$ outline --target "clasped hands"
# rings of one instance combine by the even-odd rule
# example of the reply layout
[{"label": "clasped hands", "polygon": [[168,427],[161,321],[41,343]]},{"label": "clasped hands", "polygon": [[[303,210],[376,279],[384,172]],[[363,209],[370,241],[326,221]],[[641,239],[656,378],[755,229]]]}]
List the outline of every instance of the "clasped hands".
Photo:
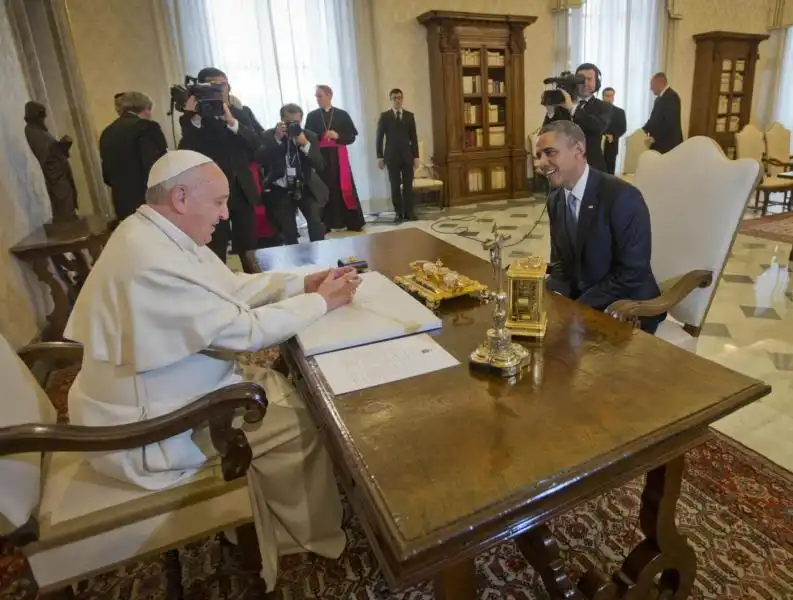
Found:
[{"label": "clasped hands", "polygon": [[326,303],[329,311],[333,310],[350,303],[362,281],[354,267],[344,267],[340,268],[328,269],[307,275],[304,279],[304,293],[317,293],[322,296]]}]

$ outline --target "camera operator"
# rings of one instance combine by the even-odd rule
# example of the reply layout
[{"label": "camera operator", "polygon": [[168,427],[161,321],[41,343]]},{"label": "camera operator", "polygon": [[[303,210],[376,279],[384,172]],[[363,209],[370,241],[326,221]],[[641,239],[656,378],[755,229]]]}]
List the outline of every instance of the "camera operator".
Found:
[{"label": "camera operator", "polygon": [[217,225],[209,246],[225,263],[230,240],[239,257],[244,271],[248,273],[259,272],[253,253],[258,245],[254,207],[260,200],[249,166],[260,144],[259,135],[263,130],[248,107],[239,108],[231,105],[229,96],[230,88],[226,75],[218,69],[210,67],[201,70],[197,77],[199,84],[215,84],[222,87],[222,112],[218,106],[217,117],[201,116],[195,95],[187,100],[184,114],[180,119],[182,138],[178,148],[197,151],[209,157],[221,168],[229,181],[228,220],[221,220]]},{"label": "camera operator", "polygon": [[594,95],[601,88],[601,72],[593,63],[584,63],[577,68],[575,74],[583,76],[584,82],[577,87],[577,97],[573,98],[566,90],[560,89],[564,100],[564,104],[551,107],[547,107],[548,111],[543,124],[559,120],[571,120],[577,124],[585,134],[586,140],[586,155],[588,163],[591,167],[606,172],[606,165],[602,149],[602,138],[610,120],[610,111],[608,106]]},{"label": "camera operator", "polygon": [[320,217],[320,210],[327,203],[329,192],[317,172],[324,170],[324,162],[320,151],[317,133],[302,128],[303,111],[297,104],[285,104],[280,111],[281,122],[264,133],[262,147],[257,156],[258,161],[269,170],[266,182],[265,206],[281,233],[284,243],[288,245],[299,243],[295,211],[300,210],[306,220],[310,241],[324,240],[325,228]]}]

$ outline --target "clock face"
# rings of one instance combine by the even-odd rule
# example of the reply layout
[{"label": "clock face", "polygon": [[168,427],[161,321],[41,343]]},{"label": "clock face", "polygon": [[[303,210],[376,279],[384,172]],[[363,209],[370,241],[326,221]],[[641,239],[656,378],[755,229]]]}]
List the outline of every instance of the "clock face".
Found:
[{"label": "clock face", "polygon": [[513,280],[512,284],[511,311],[511,316],[513,320],[528,321],[534,321],[539,319],[537,300],[537,282],[533,280]]}]

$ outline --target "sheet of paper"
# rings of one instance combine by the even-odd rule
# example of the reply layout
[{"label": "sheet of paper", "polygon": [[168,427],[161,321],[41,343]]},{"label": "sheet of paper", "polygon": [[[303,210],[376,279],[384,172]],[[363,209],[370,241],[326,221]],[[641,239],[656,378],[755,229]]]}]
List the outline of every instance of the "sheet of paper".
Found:
[{"label": "sheet of paper", "polygon": [[315,357],[316,362],[335,395],[356,391],[409,378],[455,366],[460,363],[427,334],[420,334],[323,354]]},{"label": "sheet of paper", "polygon": [[305,356],[316,355],[434,330],[442,327],[442,319],[384,275],[377,272],[366,272],[361,275],[362,282],[352,303],[330,312],[301,331],[296,338]]}]

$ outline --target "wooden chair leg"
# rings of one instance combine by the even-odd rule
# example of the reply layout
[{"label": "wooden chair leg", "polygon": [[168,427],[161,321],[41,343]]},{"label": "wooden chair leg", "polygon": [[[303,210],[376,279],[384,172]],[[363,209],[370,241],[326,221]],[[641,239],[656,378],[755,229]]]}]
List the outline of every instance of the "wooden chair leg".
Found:
[{"label": "wooden chair leg", "polygon": [[76,598],[72,585],[67,587],[59,590],[46,593],[38,596],[39,600],[73,600]]},{"label": "wooden chair leg", "polygon": [[167,596],[169,599],[182,600],[184,597],[184,589],[182,583],[182,572],[178,549],[172,549],[165,553]]},{"label": "wooden chair leg", "polygon": [[265,600],[277,600],[280,596],[277,590],[269,593],[266,592],[266,585],[260,575],[262,568],[261,556],[254,524],[255,523],[251,522],[236,528],[238,547],[240,554],[243,568],[256,577],[256,583],[254,592],[256,596]]}]

